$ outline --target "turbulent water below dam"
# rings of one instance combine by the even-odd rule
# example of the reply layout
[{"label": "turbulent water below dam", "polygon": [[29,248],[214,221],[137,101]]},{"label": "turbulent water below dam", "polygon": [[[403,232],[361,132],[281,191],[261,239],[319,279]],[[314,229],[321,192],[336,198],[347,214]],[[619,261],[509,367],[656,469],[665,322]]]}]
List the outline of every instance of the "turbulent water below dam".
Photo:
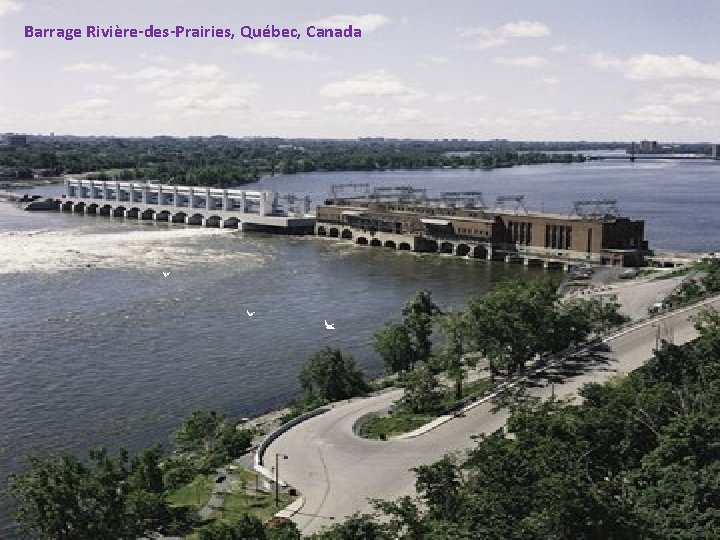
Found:
[{"label": "turbulent water below dam", "polygon": [[[541,269],[432,255],[420,255],[349,245],[326,239],[278,236],[101,217],[24,211],[10,204],[0,204],[0,481],[22,466],[23,455],[65,450],[82,451],[97,445],[141,447],[164,439],[186,414],[197,409],[214,409],[236,416],[254,415],[287,402],[298,391],[296,377],[307,357],[322,346],[337,346],[351,354],[372,376],[380,373],[383,367],[368,345],[372,331],[390,318],[398,317],[403,300],[420,288],[430,289],[441,305],[461,306],[469,297],[486,291],[493,282],[514,275],[543,276]],[[616,196],[623,214],[646,220],[646,235],[652,247],[680,251],[720,251],[720,163],[662,161],[649,163],[594,162],[585,164],[532,166],[490,171],[452,170],[306,174],[265,179],[250,187],[311,196],[318,203],[333,183],[348,182],[426,187],[432,192],[481,190],[489,203],[499,194],[525,193],[528,206],[550,210],[570,210],[573,200]],[[58,193],[60,185],[37,189],[38,193]],[[4,506],[0,522],[6,528],[10,521]],[[336,331],[325,331],[323,320],[334,323]]]}]

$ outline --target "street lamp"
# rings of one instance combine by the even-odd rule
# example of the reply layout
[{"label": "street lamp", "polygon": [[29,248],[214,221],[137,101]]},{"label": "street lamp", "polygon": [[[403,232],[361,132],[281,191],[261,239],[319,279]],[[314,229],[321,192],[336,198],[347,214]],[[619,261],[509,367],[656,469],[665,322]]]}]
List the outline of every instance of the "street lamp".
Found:
[{"label": "street lamp", "polygon": [[275,453],[275,506],[278,507],[279,505],[279,458],[281,455],[284,460],[288,459],[287,455],[279,453]]}]

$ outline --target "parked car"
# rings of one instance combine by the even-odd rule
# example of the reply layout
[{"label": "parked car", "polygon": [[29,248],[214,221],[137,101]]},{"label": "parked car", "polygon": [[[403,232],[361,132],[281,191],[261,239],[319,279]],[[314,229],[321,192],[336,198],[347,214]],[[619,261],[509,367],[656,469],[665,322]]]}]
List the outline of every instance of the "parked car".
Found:
[{"label": "parked car", "polygon": [[620,279],[631,279],[637,277],[639,274],[639,270],[634,268],[630,268],[621,272],[619,276]]}]

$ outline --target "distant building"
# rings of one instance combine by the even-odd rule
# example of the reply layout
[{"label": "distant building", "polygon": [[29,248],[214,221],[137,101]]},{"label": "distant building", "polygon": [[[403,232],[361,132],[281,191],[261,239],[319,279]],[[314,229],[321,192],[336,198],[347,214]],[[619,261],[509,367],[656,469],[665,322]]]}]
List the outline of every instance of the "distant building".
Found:
[{"label": "distant building", "polygon": [[650,153],[658,151],[658,141],[641,140],[639,151],[642,152]]},{"label": "distant building", "polygon": [[720,144],[713,144],[711,147],[711,157],[715,159],[720,159]]},{"label": "distant building", "polygon": [[27,135],[11,134],[6,134],[3,138],[4,144],[11,146],[27,146]]}]

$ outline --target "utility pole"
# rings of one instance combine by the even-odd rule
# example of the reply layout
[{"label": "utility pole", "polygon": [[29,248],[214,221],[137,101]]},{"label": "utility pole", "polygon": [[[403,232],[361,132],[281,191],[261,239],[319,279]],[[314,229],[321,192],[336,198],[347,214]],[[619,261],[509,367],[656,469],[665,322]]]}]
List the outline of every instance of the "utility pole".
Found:
[{"label": "utility pole", "polygon": [[289,459],[287,455],[279,453],[275,453],[275,506],[278,507],[279,505],[279,457],[282,456],[284,460]]}]

